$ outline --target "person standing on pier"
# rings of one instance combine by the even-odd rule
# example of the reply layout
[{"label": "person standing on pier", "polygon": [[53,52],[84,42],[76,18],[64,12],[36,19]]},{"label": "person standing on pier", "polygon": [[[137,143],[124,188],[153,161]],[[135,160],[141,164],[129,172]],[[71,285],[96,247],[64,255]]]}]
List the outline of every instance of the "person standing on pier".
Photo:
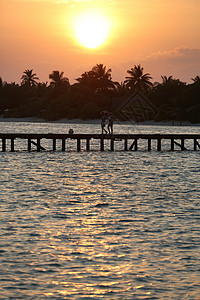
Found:
[{"label": "person standing on pier", "polygon": [[104,111],[102,112],[101,113],[101,122],[102,134],[105,132],[107,135],[107,130],[105,129],[107,117]]},{"label": "person standing on pier", "polygon": [[109,113],[108,118],[108,126],[107,126],[109,134],[113,134],[113,118],[112,113]]}]

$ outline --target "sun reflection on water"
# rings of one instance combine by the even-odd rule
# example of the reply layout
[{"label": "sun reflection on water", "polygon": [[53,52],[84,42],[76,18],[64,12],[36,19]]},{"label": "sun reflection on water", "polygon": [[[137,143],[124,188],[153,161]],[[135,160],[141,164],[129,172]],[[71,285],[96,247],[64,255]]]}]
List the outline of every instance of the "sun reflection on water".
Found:
[{"label": "sun reflection on water", "polygon": [[3,279],[0,291],[0,298],[5,299],[67,299],[93,298],[118,299],[198,299],[199,275],[199,261],[197,255],[199,248],[198,215],[199,199],[199,153],[148,153],[144,152],[136,153],[61,153],[56,153],[4,153],[1,158],[1,166],[3,170],[0,174],[0,181],[2,194],[1,203],[1,238],[3,242],[0,248],[1,275]]}]

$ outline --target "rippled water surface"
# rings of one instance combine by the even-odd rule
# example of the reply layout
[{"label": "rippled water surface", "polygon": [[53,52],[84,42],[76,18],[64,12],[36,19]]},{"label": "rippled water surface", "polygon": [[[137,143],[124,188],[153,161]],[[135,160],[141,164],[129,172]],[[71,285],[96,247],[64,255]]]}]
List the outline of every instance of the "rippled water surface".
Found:
[{"label": "rippled water surface", "polygon": [[[97,151],[89,152],[27,152],[19,151],[14,153],[8,152],[0,152],[0,187],[1,199],[0,220],[1,224],[0,241],[1,282],[0,289],[0,299],[199,299],[200,284],[199,241],[200,159],[200,151],[175,151],[101,152]],[[85,124],[22,123],[0,122],[1,132],[64,132],[73,126],[76,132],[100,132],[98,124]],[[126,124],[114,126],[117,132],[129,132],[175,133],[180,132],[199,133],[200,127],[135,126]]]}]

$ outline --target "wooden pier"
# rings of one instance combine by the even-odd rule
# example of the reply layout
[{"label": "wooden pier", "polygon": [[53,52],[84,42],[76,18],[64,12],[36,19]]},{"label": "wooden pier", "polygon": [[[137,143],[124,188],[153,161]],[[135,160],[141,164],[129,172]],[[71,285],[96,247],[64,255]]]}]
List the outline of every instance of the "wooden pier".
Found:
[{"label": "wooden pier", "polygon": [[[167,150],[171,151],[178,150],[184,151],[187,150],[192,150],[196,151],[200,150],[200,134],[115,134],[111,135],[93,134],[62,134],[48,133],[44,134],[26,133],[0,133],[1,144],[2,152],[9,151],[13,152],[19,150],[15,148],[15,141],[20,139],[21,140],[27,140],[27,146],[25,150],[29,152],[34,151],[40,152],[41,151],[57,151],[57,140],[61,140],[61,151],[67,151],[66,143],[70,140],[76,140],[76,146],[74,151],[92,151],[91,142],[93,140],[99,140],[99,146],[98,151],[105,151],[105,141],[109,141],[110,145],[108,151],[115,151],[115,144],[120,141],[123,144],[122,151],[138,151],[140,148],[140,144],[142,140],[145,143],[147,151],[152,151],[152,142],[156,143],[156,151]],[[44,139],[52,140],[51,146],[48,149],[41,145]],[[169,145],[168,149],[163,148],[163,143],[164,139],[169,141]],[[186,141],[190,143],[190,149],[186,148]]]}]

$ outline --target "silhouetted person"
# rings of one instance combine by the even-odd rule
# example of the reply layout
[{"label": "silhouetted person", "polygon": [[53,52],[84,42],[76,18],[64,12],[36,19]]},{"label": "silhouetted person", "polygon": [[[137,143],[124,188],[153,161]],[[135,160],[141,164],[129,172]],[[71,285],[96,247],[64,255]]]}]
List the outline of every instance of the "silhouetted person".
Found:
[{"label": "silhouetted person", "polygon": [[105,129],[107,117],[105,113],[106,112],[101,112],[101,122],[102,134],[105,132],[107,135],[107,130]]},{"label": "silhouetted person", "polygon": [[108,126],[107,126],[109,134],[113,134],[113,118],[112,113],[109,113],[108,118]]}]

